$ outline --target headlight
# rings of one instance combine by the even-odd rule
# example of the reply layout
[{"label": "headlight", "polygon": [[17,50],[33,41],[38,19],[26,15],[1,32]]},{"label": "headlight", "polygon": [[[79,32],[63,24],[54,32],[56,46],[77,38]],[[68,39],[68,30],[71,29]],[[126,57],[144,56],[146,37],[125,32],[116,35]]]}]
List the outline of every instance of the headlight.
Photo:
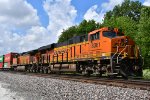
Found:
[{"label": "headlight", "polygon": [[102,56],[106,56],[106,54],[104,53],[102,53]]}]

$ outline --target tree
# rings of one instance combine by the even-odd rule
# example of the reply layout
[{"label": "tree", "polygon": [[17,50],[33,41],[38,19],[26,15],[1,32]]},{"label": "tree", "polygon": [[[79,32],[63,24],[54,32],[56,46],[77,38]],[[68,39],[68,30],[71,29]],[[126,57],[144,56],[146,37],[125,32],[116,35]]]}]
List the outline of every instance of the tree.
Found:
[{"label": "tree", "polygon": [[140,13],[142,6],[142,4],[138,1],[123,0],[125,1],[120,5],[115,6],[112,11],[107,12],[105,16],[105,20],[108,20],[112,17],[116,18],[119,17],[123,16],[128,17],[133,20],[137,22],[139,21],[140,17]]},{"label": "tree", "polygon": [[122,29],[122,31],[126,34],[124,35],[130,36],[133,40],[135,38],[137,31],[138,27],[137,26],[137,22],[136,22],[128,17],[120,17],[116,18],[112,17],[110,19],[104,22],[104,26],[111,27],[115,27],[121,29]]},{"label": "tree", "polygon": [[59,37],[58,42],[60,42],[58,43],[63,42],[74,36],[76,36],[77,32],[77,26],[73,26],[71,27],[70,27],[62,32],[62,33]]},{"label": "tree", "polygon": [[150,37],[150,7],[143,7],[141,10],[141,15],[138,27],[138,32],[136,40],[138,44],[141,48],[142,50],[142,54],[145,59],[144,58],[145,62],[145,67],[150,67],[150,40],[149,35]]},{"label": "tree", "polygon": [[97,23],[93,20],[88,20],[90,21],[84,20],[78,25],[70,27],[62,32],[62,33],[59,37],[58,42],[63,42],[69,39],[70,38],[74,37],[72,36],[77,36],[89,33],[90,32],[103,26],[101,25],[103,24]]},{"label": "tree", "polygon": [[88,20],[90,21],[83,20],[79,25],[77,29],[78,33],[77,34],[79,35],[86,34],[94,30],[99,28],[100,26],[100,24],[95,22],[94,20]]}]

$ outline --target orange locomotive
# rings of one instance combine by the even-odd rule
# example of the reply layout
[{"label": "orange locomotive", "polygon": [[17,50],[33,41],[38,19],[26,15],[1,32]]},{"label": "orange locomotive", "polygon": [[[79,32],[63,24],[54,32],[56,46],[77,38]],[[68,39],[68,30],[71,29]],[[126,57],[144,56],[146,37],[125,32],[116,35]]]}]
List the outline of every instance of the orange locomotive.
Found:
[{"label": "orange locomotive", "polygon": [[35,57],[36,61],[35,64],[31,63],[23,65],[24,64],[20,64],[14,68],[19,68],[19,66],[25,66],[26,71],[43,72],[47,73],[50,72],[75,72],[89,75],[92,74],[97,74],[101,76],[104,74],[108,76],[120,76],[120,75],[127,78],[129,76],[142,76],[142,58],[140,54],[139,48],[137,47],[132,39],[127,36],[124,36],[124,34],[116,28],[109,28],[105,27],[91,32],[88,35],[78,36],[72,38],[63,43],[51,44],[47,46],[44,46],[36,50],[28,52],[26,53],[31,56],[31,55]]}]

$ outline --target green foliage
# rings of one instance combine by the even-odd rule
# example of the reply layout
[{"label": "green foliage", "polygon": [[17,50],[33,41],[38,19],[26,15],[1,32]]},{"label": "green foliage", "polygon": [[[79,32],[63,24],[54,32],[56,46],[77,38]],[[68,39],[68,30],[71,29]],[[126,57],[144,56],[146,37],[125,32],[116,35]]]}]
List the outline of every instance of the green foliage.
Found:
[{"label": "green foliage", "polygon": [[86,34],[100,27],[100,24],[95,22],[94,20],[88,20],[90,21],[83,20],[79,25],[77,28],[78,33],[76,34],[79,35]]},{"label": "green foliage", "polygon": [[150,33],[150,7],[143,7],[141,11],[141,16],[138,27],[138,32],[136,40],[138,44],[141,48],[142,50],[142,54],[145,59],[145,66],[150,68],[150,37],[149,39]]},{"label": "green foliage", "polygon": [[150,79],[150,69],[147,69],[143,70],[143,75],[144,79]]},{"label": "green foliage", "polygon": [[65,41],[74,36],[77,34],[77,26],[74,26],[70,27],[62,32],[62,33],[59,37],[59,38],[58,42],[62,42]]},{"label": "green foliage", "polygon": [[142,4],[138,1],[123,0],[125,1],[120,5],[115,6],[112,11],[108,11],[105,16],[104,22],[104,26],[112,27],[116,27],[122,29],[125,34],[125,35],[129,36],[133,39],[135,40],[135,37],[138,31],[138,25],[140,17],[140,13],[142,6]]},{"label": "green foliage", "polygon": [[137,1],[123,0],[125,1],[120,5],[115,6],[112,11],[110,11],[106,13],[105,20],[108,20],[112,17],[116,18],[122,16],[128,17],[133,20],[135,21],[139,21],[140,17],[140,11],[142,7],[142,4],[138,1]]},{"label": "green foliage", "polygon": [[115,27],[121,29],[122,29],[122,30],[125,34],[125,35],[129,36],[133,39],[134,39],[137,32],[137,22],[133,20],[128,17],[122,16],[124,17],[120,17],[116,18],[112,17],[108,20],[104,22],[104,26],[111,27]]},{"label": "green foliage", "polygon": [[76,36],[86,34],[92,31],[101,27],[103,26],[99,23],[97,23],[93,20],[88,20],[90,21],[83,20],[79,25],[70,27],[62,32],[62,33],[59,37],[58,42],[63,42],[69,39],[69,38],[73,38],[71,37]]}]

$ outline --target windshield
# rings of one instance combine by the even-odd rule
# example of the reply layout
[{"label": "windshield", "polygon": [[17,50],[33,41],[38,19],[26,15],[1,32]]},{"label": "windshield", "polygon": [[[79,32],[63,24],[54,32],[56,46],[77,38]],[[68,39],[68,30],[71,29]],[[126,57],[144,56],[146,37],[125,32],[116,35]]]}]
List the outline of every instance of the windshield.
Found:
[{"label": "windshield", "polygon": [[103,31],[103,35],[104,37],[113,38],[117,36],[123,36],[123,34],[121,33],[116,34],[116,32],[109,31],[105,31],[104,33]]}]

